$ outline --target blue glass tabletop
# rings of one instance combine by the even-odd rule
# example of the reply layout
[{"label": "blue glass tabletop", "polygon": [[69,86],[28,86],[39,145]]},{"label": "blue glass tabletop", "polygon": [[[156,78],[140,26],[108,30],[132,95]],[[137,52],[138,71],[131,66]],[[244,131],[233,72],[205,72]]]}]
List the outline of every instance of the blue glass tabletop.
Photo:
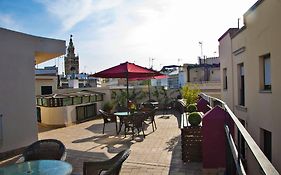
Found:
[{"label": "blue glass tabletop", "polygon": [[131,112],[115,112],[114,115],[119,116],[126,116],[131,115]]},{"label": "blue glass tabletop", "polygon": [[67,175],[71,174],[72,170],[72,165],[66,162],[57,160],[37,160],[35,161],[31,161],[15,164],[5,167],[0,168],[0,174],[3,175]]}]

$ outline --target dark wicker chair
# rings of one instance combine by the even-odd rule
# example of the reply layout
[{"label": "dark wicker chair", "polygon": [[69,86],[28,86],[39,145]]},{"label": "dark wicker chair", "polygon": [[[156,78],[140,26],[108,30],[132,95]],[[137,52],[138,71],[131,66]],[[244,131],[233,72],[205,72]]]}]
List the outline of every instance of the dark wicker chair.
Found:
[{"label": "dark wicker chair", "polygon": [[65,160],[66,158],[66,149],[64,145],[61,141],[54,139],[47,139],[43,140],[39,140],[35,142],[26,148],[23,153],[21,158],[16,162],[22,162],[36,160]]},{"label": "dark wicker chair", "polygon": [[157,128],[155,120],[155,116],[156,110],[154,109],[150,111],[145,112],[148,113],[146,115],[146,119],[144,120],[148,123],[146,124],[151,124],[152,125],[153,133]]},{"label": "dark wicker chair", "polygon": [[130,154],[131,151],[128,149],[122,151],[112,158],[108,160],[103,161],[91,162],[84,162],[83,165],[83,175],[118,175],[120,172],[123,162],[127,159]]},{"label": "dark wicker chair", "polygon": [[108,123],[115,123],[116,125],[116,133],[118,134],[117,118],[114,114],[108,113],[100,109],[99,112],[100,112],[102,116],[104,121],[103,128],[103,133],[104,135],[105,124]]},{"label": "dark wicker chair", "polygon": [[144,139],[145,137],[144,129],[143,127],[144,121],[146,117],[144,113],[135,113],[137,114],[133,114],[133,115],[128,117],[124,117],[123,121],[125,125],[125,138],[127,134],[131,129],[132,133],[132,138],[134,138],[135,134],[135,128],[138,132],[137,133],[139,137],[139,132],[142,131]]}]

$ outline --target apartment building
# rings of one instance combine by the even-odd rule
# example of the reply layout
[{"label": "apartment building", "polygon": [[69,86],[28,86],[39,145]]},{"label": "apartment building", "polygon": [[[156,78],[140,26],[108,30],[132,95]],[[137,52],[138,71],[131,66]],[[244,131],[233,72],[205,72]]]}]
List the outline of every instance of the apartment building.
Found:
[{"label": "apartment building", "polygon": [[221,88],[220,65],[220,61],[218,57],[210,57],[203,59],[199,58],[198,60],[198,64],[184,64],[181,70],[180,74],[184,76],[186,78],[183,78],[184,81],[185,82],[181,84],[196,84],[201,91],[202,92],[206,94],[217,98],[221,98]]},{"label": "apartment building", "polygon": [[[281,48],[281,22],[279,18],[281,15],[281,1],[271,0],[258,0],[244,15],[244,25],[241,29],[236,28],[232,28],[226,31],[219,39],[219,53],[221,62],[222,96],[222,100],[226,102],[231,109],[240,120],[271,162],[280,173],[281,171],[281,142],[280,138],[281,128],[279,125],[281,122],[280,114],[281,114],[280,102],[281,96],[281,68]],[[252,168],[255,166],[253,158],[242,139],[238,142],[243,150],[241,156],[246,160],[249,174],[257,174],[260,170]]]}]

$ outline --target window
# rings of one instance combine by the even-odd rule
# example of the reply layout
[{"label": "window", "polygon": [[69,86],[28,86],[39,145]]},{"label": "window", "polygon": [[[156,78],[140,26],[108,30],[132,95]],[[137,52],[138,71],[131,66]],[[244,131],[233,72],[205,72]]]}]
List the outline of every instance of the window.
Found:
[{"label": "window", "polygon": [[[96,99],[96,95],[92,95],[90,98],[91,103],[92,102],[96,102],[97,100]],[[114,98],[115,98],[115,97],[114,96]]]},{"label": "window", "polygon": [[238,64],[238,88],[239,92],[238,90],[239,100],[239,105],[244,106],[245,106],[245,87],[244,72],[244,64],[242,63],[240,64]]},{"label": "window", "polygon": [[103,96],[100,94],[96,94],[96,100],[99,101],[103,101]]},{"label": "window", "polygon": [[90,101],[90,97],[88,96],[83,96],[82,99],[83,99],[83,103],[89,103]]},{"label": "window", "polygon": [[264,129],[261,129],[261,148],[263,151],[266,157],[271,161],[272,159],[272,136],[271,132]]},{"label": "window", "polygon": [[270,91],[271,89],[271,69],[270,54],[265,54],[267,55],[264,55],[260,57],[261,61],[259,62],[263,65],[259,66],[261,67],[262,76],[261,74],[261,89],[263,90]]},{"label": "window", "polygon": [[48,105],[48,99],[44,98],[42,100],[42,106],[43,106],[47,107]]},{"label": "window", "polygon": [[226,90],[227,90],[227,70],[225,67],[223,70],[223,89]]},{"label": "window", "polygon": [[52,94],[52,86],[41,86],[41,95],[45,95]]},{"label": "window", "polygon": [[82,102],[82,98],[80,97],[74,97],[73,102],[74,105],[81,104]]},{"label": "window", "polygon": [[63,98],[63,106],[68,106],[73,104],[72,97],[65,97],[67,98]]},{"label": "window", "polygon": [[37,104],[38,106],[42,106],[42,99],[41,98],[37,98]]}]

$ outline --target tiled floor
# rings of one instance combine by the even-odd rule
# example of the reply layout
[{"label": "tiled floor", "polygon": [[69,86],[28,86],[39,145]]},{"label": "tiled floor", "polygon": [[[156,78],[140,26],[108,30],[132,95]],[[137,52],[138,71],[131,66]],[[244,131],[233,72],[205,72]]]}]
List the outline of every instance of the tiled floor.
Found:
[{"label": "tiled floor", "polygon": [[105,134],[102,134],[103,120],[94,120],[69,127],[52,130],[39,133],[39,139],[54,138],[61,140],[66,145],[67,151],[67,161],[71,163],[74,169],[73,172],[76,174],[82,174],[82,165],[83,161],[102,160],[110,158],[125,148],[131,148],[131,153],[129,157],[123,165],[121,172],[122,175],[159,175],[168,175],[201,174],[202,167],[201,163],[183,163],[181,159],[180,134],[180,130],[178,127],[178,119],[173,115],[167,116],[157,115],[156,119],[157,129],[154,133],[152,130],[151,125],[147,126],[145,131],[146,135],[145,139],[141,136],[132,140],[131,136],[124,137],[123,131],[117,136],[115,132],[114,124],[107,124],[105,130]]}]

